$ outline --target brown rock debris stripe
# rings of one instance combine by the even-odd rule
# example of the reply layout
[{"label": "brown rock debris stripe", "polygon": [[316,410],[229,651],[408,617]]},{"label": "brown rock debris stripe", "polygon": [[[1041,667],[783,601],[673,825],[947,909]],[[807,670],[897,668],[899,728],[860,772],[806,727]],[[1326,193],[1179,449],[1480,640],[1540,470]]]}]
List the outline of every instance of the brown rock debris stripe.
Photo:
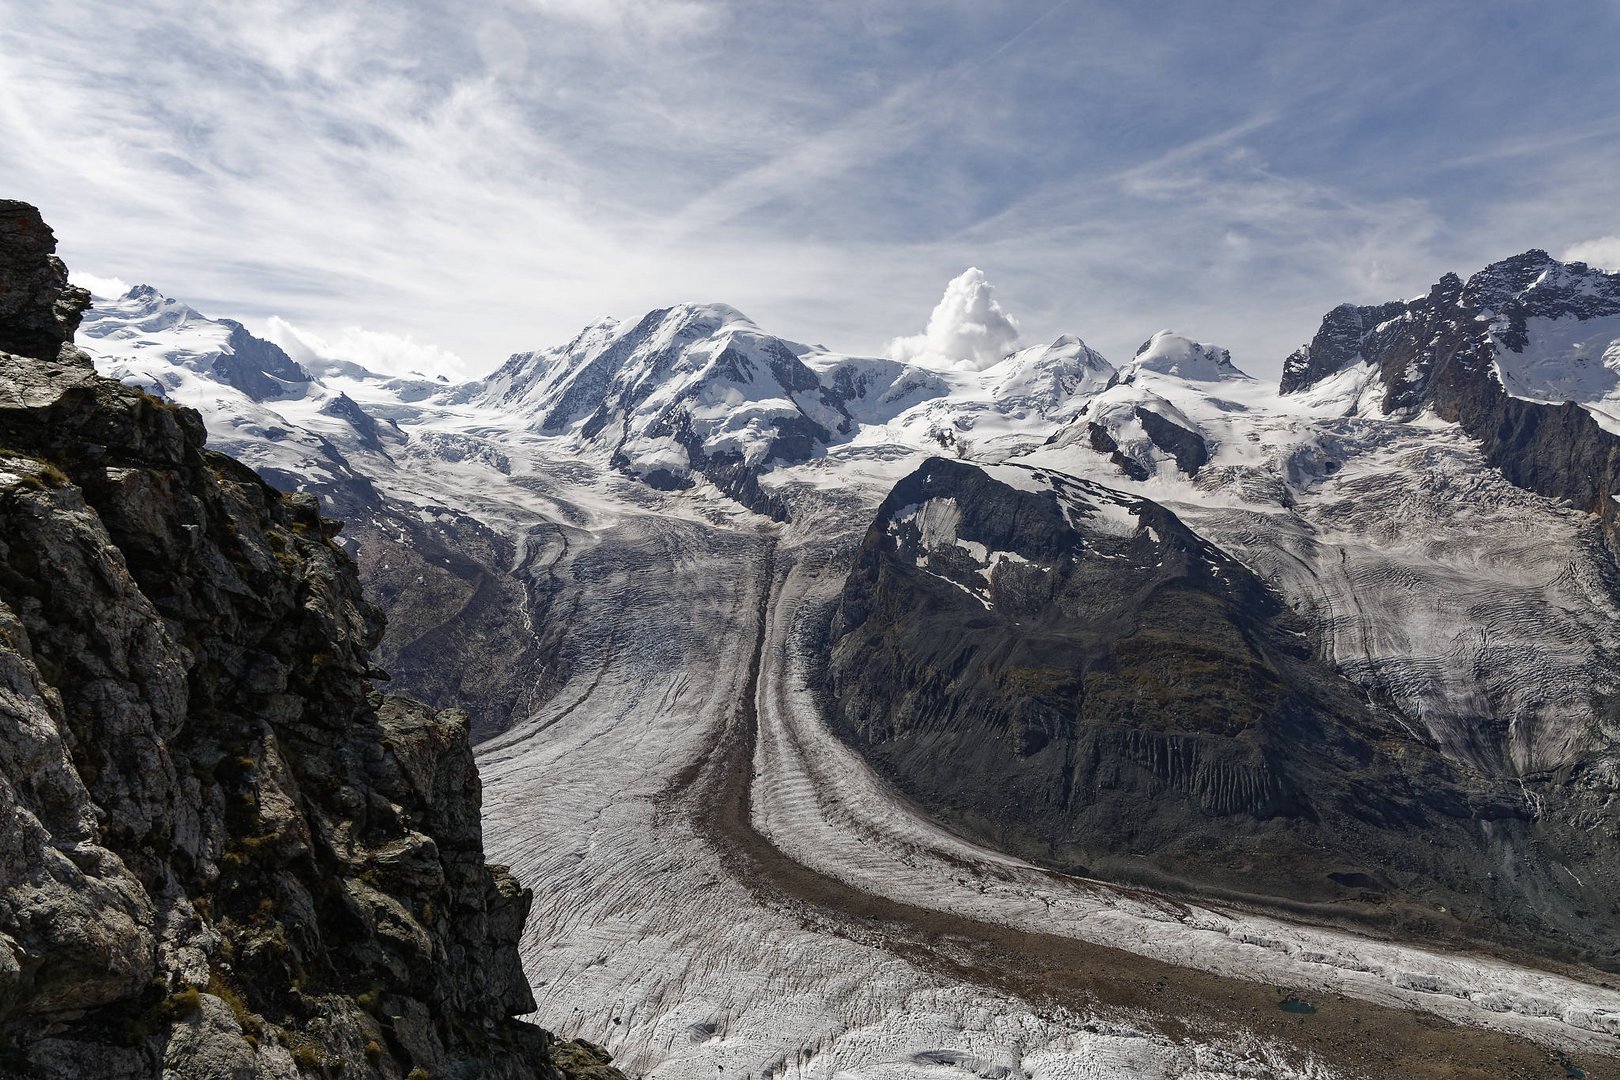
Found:
[{"label": "brown rock debris stripe", "polygon": [[1379,1080],[1509,1080],[1570,1077],[1576,1067],[1590,1080],[1620,1077],[1620,1059],[1581,1054],[1578,1062],[1522,1037],[1455,1024],[1432,1014],[1377,1005],[1342,996],[1309,998],[1317,1013],[1299,1016],[1280,1009],[1288,989],[1175,966],[1122,950],[1059,936],[1033,933],[912,905],[861,891],[793,861],[754,829],[750,817],[752,766],[758,719],[755,701],[766,634],[766,611],[778,585],[774,547],[767,561],[767,581],[757,615],[759,631],[745,692],[721,737],[709,754],[672,781],[667,796],[686,805],[700,833],[719,849],[737,877],[765,905],[787,911],[819,930],[866,944],[878,939],[885,950],[941,978],[977,985],[1023,999],[1036,1008],[1081,1007],[1155,1029],[1174,1040],[1251,1033],[1294,1048],[1301,1064],[1310,1055],[1351,1076]]}]

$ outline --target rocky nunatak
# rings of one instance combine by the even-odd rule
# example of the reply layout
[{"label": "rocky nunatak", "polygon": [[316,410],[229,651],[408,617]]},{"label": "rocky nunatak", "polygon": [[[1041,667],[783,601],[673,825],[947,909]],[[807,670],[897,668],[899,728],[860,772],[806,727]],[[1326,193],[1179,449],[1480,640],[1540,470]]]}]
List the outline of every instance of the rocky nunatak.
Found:
[{"label": "rocky nunatak", "polygon": [[933,457],[895,486],[864,538],[832,615],[825,698],[834,728],[907,796],[962,834],[1058,870],[1244,903],[1421,939],[1491,941],[1617,969],[1616,847],[1594,827],[1612,807],[1613,780],[1602,758],[1531,776],[1493,775],[1446,756],[1388,704],[1374,700],[1314,654],[1311,625],[1241,563],[1196,533],[1165,505],[1078,478],[1014,463],[987,466]]},{"label": "rocky nunatak", "polygon": [[311,496],[280,494],[235,460],[206,450],[199,417],[97,375],[71,339],[89,295],[69,285],[51,233],[31,205],[0,201],[0,1075],[51,1077],[616,1077],[603,1054],[511,1018],[534,1007],[516,947],[532,896],[504,869],[483,860],[479,785],[464,716],[375,691],[371,653],[383,626]]}]

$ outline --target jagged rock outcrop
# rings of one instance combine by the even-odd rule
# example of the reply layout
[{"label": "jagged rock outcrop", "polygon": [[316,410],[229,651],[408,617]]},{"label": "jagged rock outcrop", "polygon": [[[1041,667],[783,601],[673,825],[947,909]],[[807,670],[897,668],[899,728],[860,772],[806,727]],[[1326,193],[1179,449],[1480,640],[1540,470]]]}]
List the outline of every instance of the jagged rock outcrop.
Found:
[{"label": "jagged rock outcrop", "polygon": [[[1620,437],[1600,423],[1583,400],[1565,400],[1579,391],[1570,386],[1505,385],[1506,372],[1519,364],[1534,333],[1556,335],[1559,329],[1603,320],[1619,335],[1620,278],[1578,263],[1564,264],[1537,249],[1490,265],[1465,281],[1448,272],[1422,298],[1372,307],[1341,306],[1327,315],[1312,342],[1286,359],[1281,385],[1283,394],[1301,392],[1359,363],[1373,366],[1381,391],[1380,409],[1387,415],[1410,417],[1428,407],[1479,441],[1487,461],[1516,486],[1569,502],[1600,517],[1611,546],[1620,551],[1620,508],[1611,494],[1620,491]],[[1603,373],[1602,356],[1583,356],[1577,348],[1551,357],[1549,366],[1566,373],[1583,365]],[[1594,385],[1594,393],[1617,382],[1610,372]]]},{"label": "jagged rock outcrop", "polygon": [[1615,965],[1620,909],[1605,891],[1620,883],[1614,864],[1584,830],[1601,812],[1614,778],[1570,772],[1557,785],[1590,790],[1580,813],[1539,816],[1521,783],[1461,767],[1313,656],[1311,627],[1244,567],[1155,503],[1052,471],[1011,464],[980,466],[935,457],[894,487],[863,541],[833,617],[826,685],[828,714],[840,733],[908,796],[957,829],[996,847],[1062,870],[1251,900],[1422,933],[1489,937]]},{"label": "jagged rock outcrop", "polygon": [[90,298],[86,290],[69,285],[65,266],[55,255],[55,237],[40,221],[36,210],[27,204],[0,199],[0,351],[30,356],[54,357],[62,345],[70,341]]},{"label": "jagged rock outcrop", "polygon": [[1313,340],[1285,359],[1280,384],[1281,392],[1286,395],[1309,387],[1322,379],[1364,360],[1363,345],[1381,325],[1403,313],[1407,305],[1397,301],[1375,306],[1340,305],[1327,314]]},{"label": "jagged rock outcrop", "polygon": [[503,869],[483,861],[478,784],[464,715],[377,693],[370,653],[383,628],[313,496],[281,495],[240,462],[206,450],[200,417],[97,375],[70,339],[86,294],[68,287],[50,232],[25,203],[0,203],[0,800],[0,1074],[41,1077],[554,1077],[572,1054],[539,1029],[510,1018],[533,1007],[516,948],[531,895]]},{"label": "jagged rock outcrop", "polygon": [[[1104,426],[1094,421],[1086,421],[1086,429],[1087,441],[1093,450],[1109,456],[1111,462],[1129,479],[1140,481],[1146,480],[1149,475],[1148,470],[1140,463],[1122,453],[1120,446]],[[1056,441],[1060,436],[1054,436],[1052,441]]]},{"label": "jagged rock outcrop", "polygon": [[1190,476],[1196,476],[1199,469],[1208,463],[1210,456],[1207,443],[1199,433],[1181,425],[1153,410],[1139,406],[1135,410],[1135,417],[1142,426],[1152,444],[1170,456],[1180,471]]},{"label": "jagged rock outcrop", "polygon": [[546,556],[564,541],[561,527],[550,523],[532,525],[518,545],[512,538],[453,508],[433,506],[436,517],[430,521],[386,503],[348,525],[342,539],[355,553],[367,594],[388,613],[388,627],[376,653],[377,660],[409,694],[435,706],[463,708],[468,714],[473,741],[490,738],[526,718],[557,689],[573,666],[576,643],[567,631],[573,619],[549,615],[561,592],[545,564]]}]

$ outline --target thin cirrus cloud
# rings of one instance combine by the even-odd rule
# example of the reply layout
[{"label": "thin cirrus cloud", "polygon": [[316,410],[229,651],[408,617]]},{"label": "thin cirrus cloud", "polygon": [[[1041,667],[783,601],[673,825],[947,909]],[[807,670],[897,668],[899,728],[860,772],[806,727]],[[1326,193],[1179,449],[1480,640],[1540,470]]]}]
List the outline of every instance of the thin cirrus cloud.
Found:
[{"label": "thin cirrus cloud", "polygon": [[965,266],[982,267],[1028,342],[1074,331],[1117,360],[1163,325],[1223,344],[1252,372],[1269,375],[1333,304],[1414,294],[1435,278],[1534,246],[1613,266],[1617,208],[1607,178],[1620,171],[1620,72],[1607,59],[1620,11],[1599,0],[1536,9],[1507,0],[1302,5],[1268,0],[1221,12],[1190,0],[1154,5],[1042,0],[756,5],[734,0],[496,0],[480,5],[156,0],[138,10],[65,0],[45,19],[25,0],[0,0],[0,193],[41,204],[74,270],[101,280],[146,281],[201,308],[318,348],[461,376],[489,371],[509,352],[558,342],[603,313],[625,316],[684,300],[727,301],[782,335],[872,354],[918,326]]}]

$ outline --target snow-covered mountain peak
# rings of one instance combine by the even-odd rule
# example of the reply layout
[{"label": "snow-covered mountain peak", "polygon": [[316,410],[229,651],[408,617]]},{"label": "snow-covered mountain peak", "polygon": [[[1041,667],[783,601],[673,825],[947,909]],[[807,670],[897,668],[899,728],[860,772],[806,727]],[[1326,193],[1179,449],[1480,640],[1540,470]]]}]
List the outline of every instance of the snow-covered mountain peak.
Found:
[{"label": "snow-covered mountain peak", "polygon": [[1062,334],[1047,345],[1030,346],[1010,353],[995,364],[984,370],[998,374],[1033,363],[1051,364],[1078,361],[1087,366],[1106,365],[1112,371],[1113,366],[1075,334]]},{"label": "snow-covered mountain peak", "polygon": [[[371,455],[384,459],[407,442],[407,436],[386,413],[427,394],[412,395],[405,380],[387,380],[355,364],[330,360],[317,377],[275,343],[256,336],[235,320],[211,318],[147,285],[138,285],[114,300],[100,299],[80,325],[78,344],[93,356],[99,373],[142,388],[168,401],[199,410],[209,429],[209,445],[243,460],[277,483],[293,487],[319,485],[329,496],[362,501],[370,498],[369,482],[353,462]],[[364,405],[339,387],[367,397]],[[345,502],[345,514],[357,503]]]},{"label": "snow-covered mountain peak", "polygon": [[1466,307],[1481,309],[1481,316],[1519,313],[1526,317],[1591,319],[1610,315],[1620,308],[1620,274],[1610,274],[1582,263],[1562,263],[1539,250],[1534,250],[1491,265],[1471,277],[1462,290],[1461,303]]},{"label": "snow-covered mountain peak", "polygon": [[1088,398],[1104,390],[1116,380],[1118,373],[1112,364],[1076,336],[1064,334],[1047,346],[1035,346],[1013,353],[983,373],[990,382],[989,393],[1003,410],[1030,409],[1052,420],[1067,421],[1077,414]]},{"label": "snow-covered mountain peak", "polygon": [[604,316],[599,319],[583,327],[575,337],[562,348],[569,351],[581,351],[590,347],[593,343],[610,341],[624,331],[624,325],[621,320],[611,316]]},{"label": "snow-covered mountain peak", "polygon": [[213,319],[147,285],[137,285],[115,300],[99,303],[85,314],[80,331],[84,346],[99,358],[114,377],[142,384],[165,396],[179,389],[183,371],[209,376],[231,386],[256,401],[302,398],[308,393],[313,376],[278,346],[255,336],[233,319]]},{"label": "snow-covered mountain peak", "polygon": [[709,333],[718,333],[740,328],[759,330],[757,324],[740,310],[724,303],[696,303],[686,302],[668,309],[666,318],[679,324],[708,328]]},{"label": "snow-covered mountain peak", "polygon": [[851,424],[850,415],[801,358],[809,348],[768,334],[730,305],[687,303],[652,311],[630,324],[605,320],[591,325],[566,345],[511,357],[468,402],[501,412],[540,434],[565,437],[582,449],[604,451],[615,466],[660,488],[686,488],[706,477],[754,507],[776,512],[759,495],[752,475],[774,458],[801,459]]},{"label": "snow-covered mountain peak", "polygon": [[121,296],[116,298],[117,302],[157,304],[176,304],[180,302],[165,296],[151,284],[140,283],[131,287]]},{"label": "snow-covered mountain peak", "polygon": [[117,298],[97,298],[92,309],[98,322],[114,318],[118,324],[110,333],[123,338],[130,338],[142,333],[156,333],[193,322],[214,323],[188,305],[165,295],[151,285],[137,284]]},{"label": "snow-covered mountain peak", "polygon": [[1200,343],[1169,330],[1161,330],[1148,339],[1137,351],[1125,372],[1127,378],[1143,372],[1173,376],[1189,381],[1209,382],[1233,379],[1249,380],[1249,376],[1233,364],[1228,350],[1206,343]]},{"label": "snow-covered mountain peak", "polygon": [[[491,405],[543,413],[540,426],[550,429],[576,422],[601,400],[591,401],[589,393],[571,394],[571,388],[599,387],[605,392],[609,383],[625,378],[637,385],[649,378],[666,378],[678,369],[692,370],[691,364],[682,362],[688,350],[698,342],[713,341],[735,334],[761,334],[757,325],[739,310],[728,305],[685,303],[651,311],[632,323],[605,317],[587,325],[566,344],[513,355],[487,379],[475,399]],[[563,397],[569,397],[570,407],[559,410]],[[656,355],[659,362],[647,362]]]},{"label": "snow-covered mountain peak", "polygon": [[669,308],[651,312],[627,331],[629,336],[641,339],[636,343],[657,350],[661,350],[705,339],[718,339],[737,333],[761,333],[758,326],[739,310],[724,304],[682,303]]}]

